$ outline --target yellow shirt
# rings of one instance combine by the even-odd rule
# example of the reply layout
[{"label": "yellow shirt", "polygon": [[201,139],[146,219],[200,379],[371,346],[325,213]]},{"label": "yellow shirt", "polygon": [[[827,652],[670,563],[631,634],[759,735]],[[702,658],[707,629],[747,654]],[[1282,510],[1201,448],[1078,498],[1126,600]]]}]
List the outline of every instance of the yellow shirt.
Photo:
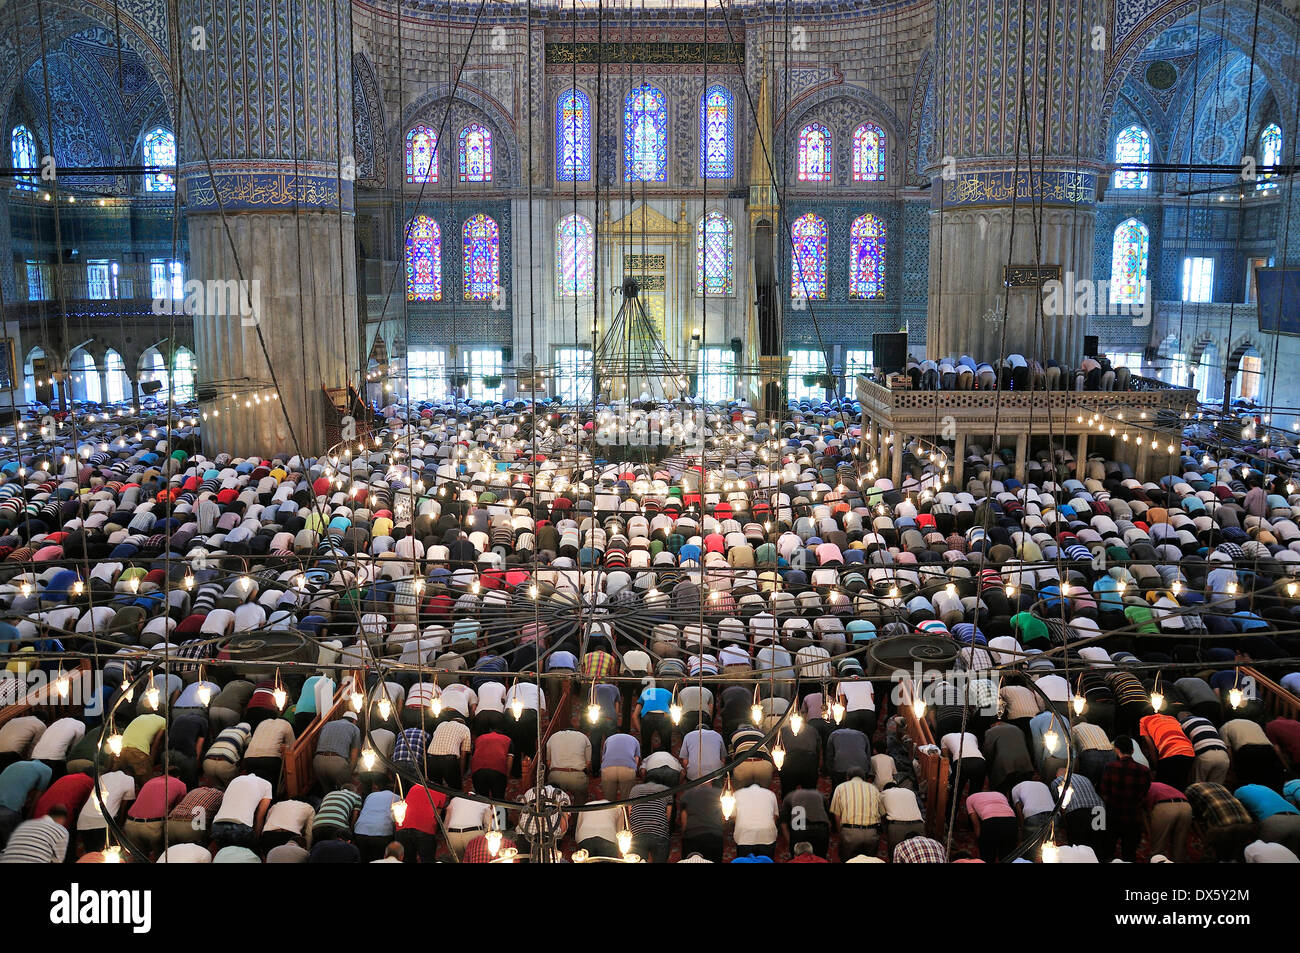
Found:
[{"label": "yellow shirt", "polygon": [[123,733],[123,747],[136,749],[147,753],[151,751],[153,742],[159,732],[166,728],[166,719],[158,714],[143,714],[134,718]]}]

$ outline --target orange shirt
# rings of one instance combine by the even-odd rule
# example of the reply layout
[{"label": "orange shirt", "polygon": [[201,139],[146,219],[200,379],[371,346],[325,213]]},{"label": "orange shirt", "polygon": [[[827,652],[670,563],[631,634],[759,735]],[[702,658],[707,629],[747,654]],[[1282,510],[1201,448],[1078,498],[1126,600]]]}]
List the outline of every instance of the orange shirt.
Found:
[{"label": "orange shirt", "polygon": [[1160,758],[1183,756],[1193,757],[1195,753],[1193,745],[1187,737],[1178,721],[1170,715],[1154,714],[1141,718],[1140,729],[1142,735],[1151,739],[1156,748]]}]

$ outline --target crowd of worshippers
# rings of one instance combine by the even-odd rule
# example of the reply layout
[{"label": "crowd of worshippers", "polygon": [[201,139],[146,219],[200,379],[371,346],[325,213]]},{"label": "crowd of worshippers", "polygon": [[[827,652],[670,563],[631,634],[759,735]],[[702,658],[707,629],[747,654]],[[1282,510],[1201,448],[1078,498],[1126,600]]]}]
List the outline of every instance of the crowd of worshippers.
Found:
[{"label": "crowd of worshippers", "polygon": [[977,361],[968,355],[920,360],[909,355],[904,370],[910,381],[910,389],[957,391],[1045,391],[1125,391],[1130,389],[1134,372],[1124,366],[1115,366],[1106,355],[1083,358],[1076,368],[1050,360],[1045,365],[1034,359],[1018,354],[1012,354],[995,364]]},{"label": "crowd of worshippers", "polygon": [[[1004,859],[1010,826],[991,794],[1010,802],[1020,845],[1042,834],[1041,789],[1056,783],[1056,764],[1039,764],[1029,703],[1006,704],[1008,725],[985,724],[996,705],[931,705],[936,740],[967,732],[958,749],[963,848],[928,838],[912,738],[867,672],[873,643],[919,634],[951,648],[960,672],[987,675],[1001,701],[1018,686],[1002,669],[1037,679],[1062,724],[1056,744],[1097,727],[1070,774],[1070,805],[1086,781],[1108,809],[1107,839],[1073,844],[1068,814],[1043,835],[1067,858],[1077,847],[1132,860],[1141,837],[1130,824],[1142,768],[1188,799],[1195,838],[1167,836],[1200,858],[1249,859],[1296,849],[1286,810],[1255,789],[1293,800],[1294,735],[1253,696],[1227,703],[1248,664],[1297,693],[1296,599],[1289,582],[1300,570],[1299,496],[1264,455],[1211,459],[1210,446],[1187,442],[1169,477],[1141,483],[1104,458],[1037,484],[1004,479],[922,495],[857,475],[858,426],[835,407],[807,408],[775,426],[739,405],[721,416],[742,442],[710,472],[603,461],[575,471],[534,450],[518,405],[426,405],[408,427],[389,416],[393,439],[346,459],[204,458],[178,427],[172,447],[162,426],[44,461],[27,455],[0,467],[1,657],[10,675],[62,677],[84,657],[95,703],[69,715],[39,708],[0,725],[0,827],[7,859],[119,856],[121,840],[166,860],[469,858],[555,842],[604,857],[612,824],[641,858]],[[536,799],[518,784],[568,680],[576,723],[550,736],[536,764],[547,800],[637,799],[626,811],[496,815],[473,798],[444,798],[410,777],[503,799]],[[314,779],[300,796],[286,797],[284,755],[332,701],[343,671],[366,673],[363,710],[333,718],[314,737]],[[230,641],[266,631],[289,634],[311,650],[306,669],[241,668]],[[1174,719],[1200,758],[1182,706],[1207,720],[1229,755],[1226,773],[1199,777],[1166,717]],[[728,781],[734,816],[713,825],[719,788],[675,789],[753,748]],[[595,423],[557,412],[550,431]],[[1027,770],[1005,727],[1022,735]],[[588,693],[602,714],[587,720]],[[779,743],[760,743],[780,723]]]}]

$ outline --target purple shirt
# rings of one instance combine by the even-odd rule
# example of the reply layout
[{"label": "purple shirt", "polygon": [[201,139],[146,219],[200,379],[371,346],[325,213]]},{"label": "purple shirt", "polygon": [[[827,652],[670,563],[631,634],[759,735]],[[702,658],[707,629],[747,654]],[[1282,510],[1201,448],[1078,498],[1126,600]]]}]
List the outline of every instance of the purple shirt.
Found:
[{"label": "purple shirt", "polygon": [[619,767],[636,768],[640,751],[640,743],[634,735],[621,733],[609,736],[605,741],[602,749],[601,762],[601,767]]}]

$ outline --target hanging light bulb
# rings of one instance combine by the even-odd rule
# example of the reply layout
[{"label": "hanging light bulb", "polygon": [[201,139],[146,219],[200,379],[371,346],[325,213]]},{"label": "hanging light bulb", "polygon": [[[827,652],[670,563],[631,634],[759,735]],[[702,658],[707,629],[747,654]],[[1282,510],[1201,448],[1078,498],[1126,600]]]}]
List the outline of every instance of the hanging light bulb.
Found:
[{"label": "hanging light bulb", "polygon": [[158,710],[160,701],[160,691],[156,685],[151,674],[150,686],[146,691],[144,697],[146,703],[152,710]]},{"label": "hanging light bulb", "polygon": [[683,714],[682,706],[674,699],[669,708],[669,714],[672,724],[676,726],[680,724]]},{"label": "hanging light bulb", "polygon": [[27,597],[32,594],[33,588],[29,582],[24,582],[19,586],[22,596]]},{"label": "hanging light bulb", "polygon": [[107,746],[111,754],[115,756],[120,755],[123,748],[123,736],[119,733],[115,733],[110,735],[107,741]]},{"label": "hanging light bulb", "polygon": [[1084,696],[1077,691],[1072,698],[1073,708],[1076,716],[1083,714],[1086,706],[1086,701]]},{"label": "hanging light bulb", "polygon": [[281,686],[277,686],[272,693],[275,704],[277,709],[283,711],[287,702],[287,691]]},{"label": "hanging light bulb", "polygon": [[1044,732],[1043,739],[1045,747],[1049,753],[1056,753],[1060,742],[1060,737],[1054,728],[1050,728]]},{"label": "hanging light bulb", "polygon": [[435,694],[430,698],[429,705],[431,714],[436,718],[440,716],[443,706],[440,695]]},{"label": "hanging light bulb", "polygon": [[1288,596],[1294,598],[1300,590],[1300,587],[1295,581],[1287,583],[1286,590]]},{"label": "hanging light bulb", "polygon": [[845,707],[842,701],[836,698],[831,707],[832,717],[837,724],[842,722],[845,712]]},{"label": "hanging light bulb", "polygon": [[116,845],[106,847],[103,853],[103,863],[114,864],[118,864],[122,863],[121,850],[120,846]]},{"label": "hanging light bulb", "polygon": [[1152,692],[1150,696],[1150,703],[1154,712],[1159,712],[1164,708],[1165,702],[1165,695],[1157,690]]},{"label": "hanging light bulb", "polygon": [[401,825],[404,821],[407,810],[407,805],[405,799],[400,799],[393,802],[391,806],[392,815],[397,825]]},{"label": "hanging light bulb", "polygon": [[778,772],[782,768],[785,758],[786,753],[784,748],[778,742],[774,747],[771,753],[773,762]]},{"label": "hanging light bulb", "polygon": [[1229,690],[1228,697],[1229,704],[1232,709],[1239,709],[1243,703],[1244,699],[1244,694],[1241,689],[1234,687]]},{"label": "hanging light bulb", "polygon": [[751,718],[751,723],[755,726],[761,725],[763,718],[763,711],[761,703],[756,703],[752,705],[750,710]]},{"label": "hanging light bulb", "polygon": [[364,705],[364,694],[360,691],[354,688],[350,695],[350,700],[353,710],[359,713],[362,709]]},{"label": "hanging light bulb", "polygon": [[392,701],[385,695],[378,701],[378,708],[381,720],[386,721],[389,719],[392,713]]},{"label": "hanging light bulb", "polygon": [[206,684],[200,684],[197,690],[196,695],[198,700],[202,706],[208,706],[212,697],[211,687]]},{"label": "hanging light bulb", "polygon": [[1005,593],[1008,598],[1015,598],[1017,590],[1015,584],[1008,584],[1005,588]]},{"label": "hanging light bulb", "polygon": [[510,704],[512,715],[517,721],[521,719],[524,708],[522,698],[517,695]]},{"label": "hanging light bulb", "polygon": [[373,748],[368,745],[361,754],[361,761],[365,770],[368,772],[373,771],[376,763],[377,755]]},{"label": "hanging light bulb", "polygon": [[70,685],[69,678],[65,675],[61,674],[57,679],[54,686],[57,694],[61,699],[67,699],[70,691]]},{"label": "hanging light bulb", "polygon": [[616,836],[618,848],[621,854],[625,856],[630,853],[632,845],[632,832],[625,827],[618,831]]},{"label": "hanging light bulb", "polygon": [[1172,594],[1176,597],[1180,594],[1182,589],[1182,585],[1179,580],[1175,580],[1171,587]]},{"label": "hanging light bulb", "polygon": [[490,829],[485,834],[486,845],[490,856],[495,857],[500,853],[503,834],[500,830]]},{"label": "hanging light bulb", "polygon": [[730,820],[734,812],[736,804],[736,800],[731,788],[730,780],[728,777],[720,796],[720,805],[724,820]]},{"label": "hanging light bulb", "polygon": [[186,590],[191,590],[195,584],[195,577],[191,574],[186,574],[181,582]]},{"label": "hanging light bulb", "polygon": [[1059,856],[1057,845],[1051,839],[1043,842],[1041,849],[1041,858],[1043,863],[1047,863],[1054,864],[1058,862]]},{"label": "hanging light bulb", "polygon": [[134,689],[132,684],[124,677],[122,682],[120,688],[124,701],[129,704],[133,700]]}]

